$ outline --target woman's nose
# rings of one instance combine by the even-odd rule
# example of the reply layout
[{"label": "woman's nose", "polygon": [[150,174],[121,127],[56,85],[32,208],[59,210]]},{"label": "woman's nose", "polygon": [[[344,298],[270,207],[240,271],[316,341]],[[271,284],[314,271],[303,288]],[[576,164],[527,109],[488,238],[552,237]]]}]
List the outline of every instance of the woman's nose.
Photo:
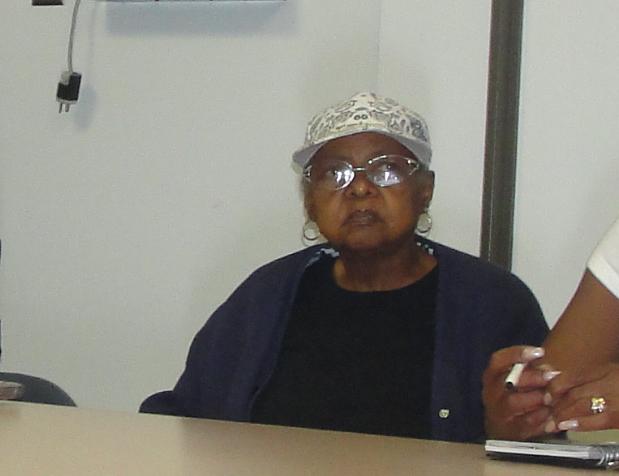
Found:
[{"label": "woman's nose", "polygon": [[349,196],[358,198],[359,197],[363,197],[377,193],[377,188],[375,184],[371,182],[364,171],[357,171],[354,176],[353,180],[347,188],[346,192]]}]

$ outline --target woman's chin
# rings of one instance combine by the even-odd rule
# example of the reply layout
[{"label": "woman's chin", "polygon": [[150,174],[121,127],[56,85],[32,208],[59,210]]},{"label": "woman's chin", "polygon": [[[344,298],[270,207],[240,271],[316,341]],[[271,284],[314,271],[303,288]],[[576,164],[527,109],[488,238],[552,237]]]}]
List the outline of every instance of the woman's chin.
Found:
[{"label": "woman's chin", "polygon": [[383,254],[386,253],[390,254],[395,251],[402,248],[409,248],[412,234],[409,233],[396,235],[377,232],[373,233],[368,229],[362,230],[358,233],[352,232],[343,237],[338,240],[329,240],[334,247],[339,250],[351,253],[368,254],[379,253]]},{"label": "woman's chin", "polygon": [[386,244],[383,239],[376,237],[371,237],[366,236],[362,237],[350,237],[342,242],[338,248],[349,252],[360,253],[371,253],[380,251]]}]

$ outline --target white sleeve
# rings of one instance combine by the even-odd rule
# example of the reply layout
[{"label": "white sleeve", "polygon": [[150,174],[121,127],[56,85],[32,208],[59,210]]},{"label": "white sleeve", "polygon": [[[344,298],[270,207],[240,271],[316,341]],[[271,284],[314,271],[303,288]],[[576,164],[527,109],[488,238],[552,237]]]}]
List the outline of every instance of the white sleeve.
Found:
[{"label": "white sleeve", "polygon": [[602,239],[593,252],[588,262],[587,266],[591,273],[610,291],[619,298],[619,218]]}]

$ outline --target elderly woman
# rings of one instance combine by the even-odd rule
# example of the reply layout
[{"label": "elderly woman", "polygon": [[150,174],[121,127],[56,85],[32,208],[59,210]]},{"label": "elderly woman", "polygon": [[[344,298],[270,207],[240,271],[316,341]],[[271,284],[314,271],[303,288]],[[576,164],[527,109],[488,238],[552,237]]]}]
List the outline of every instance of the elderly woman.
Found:
[{"label": "elderly woman", "polygon": [[433,193],[434,175],[429,169],[431,150],[426,123],[420,116],[392,100],[369,93],[361,93],[317,115],[309,124],[304,146],[292,156],[303,170],[305,211],[327,241],[269,263],[252,274],[213,315],[192,342],[185,370],[173,390],[153,395],[142,404],[141,411],[148,412],[380,434],[462,441],[476,440],[484,436],[481,376],[491,352],[507,345],[540,343],[548,330],[537,302],[526,286],[514,276],[476,258],[419,237],[415,231],[420,222],[430,225],[428,210]]}]

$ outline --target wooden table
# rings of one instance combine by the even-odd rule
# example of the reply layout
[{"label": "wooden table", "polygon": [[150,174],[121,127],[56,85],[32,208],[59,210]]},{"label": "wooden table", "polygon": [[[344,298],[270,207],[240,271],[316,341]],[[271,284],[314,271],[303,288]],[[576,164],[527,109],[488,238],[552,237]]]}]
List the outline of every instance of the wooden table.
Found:
[{"label": "wooden table", "polygon": [[2,401],[0,405],[0,475],[84,476],[89,475],[224,475],[228,476],[257,475],[430,475],[487,475],[506,476],[591,474],[599,476],[601,471],[585,471],[538,465],[493,461],[486,458],[481,445],[452,443],[270,426],[84,409]]}]

